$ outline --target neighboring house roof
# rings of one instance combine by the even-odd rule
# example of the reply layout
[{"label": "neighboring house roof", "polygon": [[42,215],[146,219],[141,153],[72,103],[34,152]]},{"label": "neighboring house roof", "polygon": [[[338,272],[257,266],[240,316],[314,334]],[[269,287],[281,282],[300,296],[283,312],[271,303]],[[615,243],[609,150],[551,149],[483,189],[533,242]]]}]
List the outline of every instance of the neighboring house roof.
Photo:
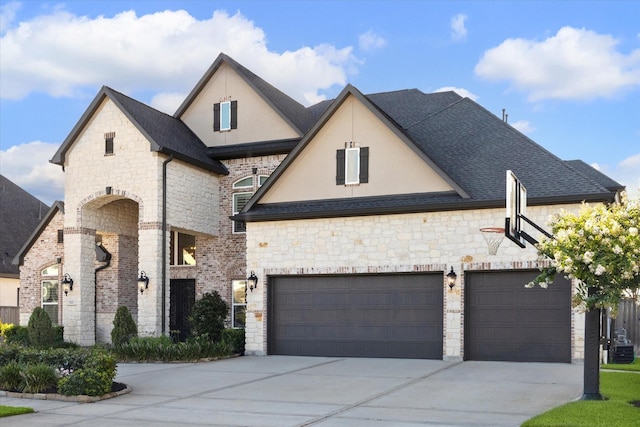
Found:
[{"label": "neighboring house roof", "polygon": [[19,267],[11,263],[13,259],[38,224],[49,207],[5,177],[0,174],[0,277],[19,278]]},{"label": "neighboring house roof", "polygon": [[25,256],[47,226],[55,216],[58,211],[64,214],[64,203],[60,201],[55,201],[54,203],[42,217],[38,224],[32,229],[30,234],[16,253],[12,261],[15,267],[23,264]]},{"label": "neighboring house roof", "polygon": [[218,174],[227,175],[228,171],[222,163],[209,157],[206,151],[206,146],[183,122],[131,98],[104,85],[83,115],[54,155],[51,162],[60,165],[64,165],[66,153],[87,123],[94,114],[105,98],[109,98],[123,113],[131,122],[150,142],[152,151],[174,156],[175,158]]},{"label": "neighboring house roof", "polygon": [[302,105],[249,70],[225,54],[221,53],[190,93],[185,100],[174,114],[174,118],[180,118],[192,103],[222,64],[225,63],[231,67],[245,82],[255,90],[255,92],[301,136],[305,133],[315,120],[314,110],[309,110]]},{"label": "neighboring house roof", "polygon": [[571,160],[566,162],[572,167],[592,180],[597,182],[604,187],[611,191],[621,191],[625,189],[625,186],[612,179],[598,170],[581,160]]},{"label": "neighboring house roof", "polygon": [[[365,96],[350,85],[341,94],[324,112],[308,133],[263,186],[258,191],[236,218],[249,221],[345,216],[500,207],[505,205],[505,171],[511,169],[528,189],[528,205],[571,203],[585,201],[612,201],[622,185],[573,163],[563,161],[478,104],[453,92],[426,94],[415,89],[373,94]],[[456,192],[395,195],[287,203],[260,204],[260,199],[303,149],[317,131],[337,109],[347,95],[353,95],[377,115],[394,132],[412,146],[433,169],[454,188]]]}]

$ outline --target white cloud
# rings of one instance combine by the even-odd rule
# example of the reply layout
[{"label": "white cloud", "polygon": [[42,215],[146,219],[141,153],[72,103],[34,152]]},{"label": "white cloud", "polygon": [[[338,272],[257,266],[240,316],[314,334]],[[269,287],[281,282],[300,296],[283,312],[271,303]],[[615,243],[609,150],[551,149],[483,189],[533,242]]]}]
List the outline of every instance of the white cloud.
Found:
[{"label": "white cloud", "polygon": [[179,107],[185,99],[188,93],[161,93],[154,96],[151,100],[149,104],[152,107],[167,114],[172,115]]},{"label": "white cloud", "polygon": [[450,86],[446,86],[448,87],[442,87],[435,90],[432,92],[440,92],[453,91],[463,97],[467,97],[473,100],[473,101],[477,101],[479,97],[466,89]]},{"label": "white cloud", "polygon": [[50,205],[56,200],[63,200],[64,184],[64,174],[60,166],[48,163],[60,145],[56,143],[47,143],[39,141],[35,141],[10,147],[5,151],[0,151],[0,169],[4,176],[43,202]]},{"label": "white cloud", "polygon": [[387,45],[387,41],[383,38],[375,33],[371,30],[359,35],[359,48],[364,51],[371,51],[377,49],[383,48]]},{"label": "white cloud", "polygon": [[467,30],[465,26],[465,22],[468,17],[464,14],[457,14],[451,18],[451,37],[453,41],[460,41],[465,39],[467,35]]},{"label": "white cloud", "polygon": [[[323,98],[322,91],[346,83],[348,73],[355,72],[358,62],[349,46],[341,48],[328,45],[305,47],[280,54],[269,51],[263,30],[239,13],[231,15],[223,11],[215,11],[210,19],[198,20],[183,10],[161,12],[139,16],[133,11],[122,12],[112,17],[101,16],[93,19],[72,14],[62,9],[57,9],[52,12],[12,26],[5,31],[0,39],[2,50],[0,57],[0,92],[4,98],[19,99],[33,92],[41,92],[54,96],[72,97],[87,92],[93,95],[103,83],[126,93],[136,90],[165,91],[169,94],[187,93],[221,51],[226,53],[299,101],[308,104],[314,100]],[[6,6],[3,10],[3,22],[10,22]]]},{"label": "white cloud", "polygon": [[618,41],[610,35],[596,33],[588,30],[569,27],[563,27],[553,36],[542,41],[522,39],[508,39],[496,47],[487,50],[475,68],[475,73],[482,78],[497,81],[510,81],[511,88],[528,93],[529,101],[536,101],[546,99],[574,99],[585,100],[603,97],[611,97],[625,90],[629,90],[640,86],[640,49],[636,49],[626,55],[616,50]]},{"label": "white cloud", "polygon": [[534,132],[536,128],[532,126],[528,121],[524,120],[520,120],[513,123],[510,123],[511,126],[519,131],[524,134],[528,135]]},{"label": "white cloud", "polygon": [[640,197],[640,152],[624,159],[612,168],[607,165],[601,165],[598,163],[592,163],[591,166],[605,174],[619,183],[626,186],[627,192],[633,197]]},{"label": "white cloud", "polygon": [[13,23],[15,19],[16,13],[21,7],[20,3],[16,2],[8,2],[0,6],[0,34],[4,33],[9,26]]}]

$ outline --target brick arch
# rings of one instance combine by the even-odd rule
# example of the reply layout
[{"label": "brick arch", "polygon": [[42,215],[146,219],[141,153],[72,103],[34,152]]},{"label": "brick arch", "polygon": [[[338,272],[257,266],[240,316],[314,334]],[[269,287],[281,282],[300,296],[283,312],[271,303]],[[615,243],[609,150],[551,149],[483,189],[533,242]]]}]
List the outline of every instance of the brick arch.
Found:
[{"label": "brick arch", "polygon": [[108,187],[103,190],[98,191],[90,194],[80,201],[76,213],[76,227],[80,229],[84,227],[82,219],[83,217],[83,212],[89,210],[94,211],[107,204],[117,200],[127,199],[136,202],[138,206],[138,222],[144,217],[144,203],[142,198],[136,194],[128,191],[111,187]]}]

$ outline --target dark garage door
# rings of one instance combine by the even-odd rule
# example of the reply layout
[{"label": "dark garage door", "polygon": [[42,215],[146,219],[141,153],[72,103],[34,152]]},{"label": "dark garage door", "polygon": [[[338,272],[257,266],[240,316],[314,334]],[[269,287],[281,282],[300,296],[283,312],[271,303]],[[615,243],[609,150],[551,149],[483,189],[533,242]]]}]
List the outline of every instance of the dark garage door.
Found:
[{"label": "dark garage door", "polygon": [[268,295],[269,301],[268,354],[347,357],[384,357],[442,359],[443,335],[443,278],[440,274],[390,274],[370,275],[270,277]]},{"label": "dark garage door", "polygon": [[539,287],[528,289],[523,286],[532,280],[540,273],[536,271],[514,271],[465,273],[465,341],[464,354],[466,360],[541,362],[571,362],[571,293],[570,282],[559,276],[546,290]]}]

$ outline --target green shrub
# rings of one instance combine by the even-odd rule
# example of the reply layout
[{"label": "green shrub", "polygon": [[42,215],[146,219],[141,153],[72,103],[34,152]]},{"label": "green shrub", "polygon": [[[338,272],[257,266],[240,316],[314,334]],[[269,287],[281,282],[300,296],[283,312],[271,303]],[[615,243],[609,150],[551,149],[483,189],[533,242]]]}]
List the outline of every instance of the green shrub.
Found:
[{"label": "green shrub", "polygon": [[189,320],[191,327],[191,333],[195,336],[202,336],[207,335],[210,341],[215,342],[220,340],[222,331],[224,328],[224,323],[229,311],[229,306],[221,297],[217,291],[210,293],[205,293],[201,299],[195,302]]},{"label": "green shrub", "polygon": [[21,382],[21,367],[16,361],[12,361],[2,365],[0,365],[0,389],[5,390],[17,390]]},{"label": "green shrub", "polygon": [[30,317],[27,328],[28,328],[29,339],[31,344],[36,347],[47,348],[52,346],[55,340],[55,332],[50,317],[42,307],[36,307]]},{"label": "green shrub", "polygon": [[117,362],[115,357],[112,353],[105,351],[98,350],[94,350],[89,357],[86,362],[84,366],[87,369],[93,369],[100,372],[108,375],[111,381],[115,378],[117,371]]},{"label": "green shrub", "polygon": [[107,372],[102,372],[96,369],[90,368],[84,368],[75,371],[69,375],[60,379],[58,385],[58,393],[69,396],[76,395],[101,396],[111,391],[113,379]]},{"label": "green shrub", "polygon": [[222,331],[222,342],[228,344],[231,348],[231,352],[238,354],[244,354],[245,348],[245,329],[237,329],[227,328]]},{"label": "green shrub", "polygon": [[112,344],[117,347],[127,342],[132,338],[137,336],[137,327],[130,312],[126,306],[120,306],[117,310],[113,322],[114,326],[111,333]]},{"label": "green shrub", "polygon": [[21,381],[19,385],[19,390],[25,393],[39,393],[53,387],[57,384],[57,378],[53,367],[45,364],[36,364],[34,365],[28,365],[21,373]]},{"label": "green shrub", "polygon": [[4,366],[14,361],[18,362],[19,358],[20,351],[25,348],[17,344],[12,343],[8,344],[0,345],[0,366]]},{"label": "green shrub", "polygon": [[4,332],[5,338],[5,342],[8,344],[17,344],[21,345],[26,346],[30,345],[29,335],[27,327],[18,325],[14,325],[11,327],[5,328]]},{"label": "green shrub", "polygon": [[119,360],[126,361],[192,361],[204,358],[219,357],[225,356],[233,353],[231,345],[221,342],[211,342],[205,334],[204,336],[192,337],[185,342],[174,343],[171,338],[166,336],[156,337],[139,337],[133,338],[128,342],[114,349]]}]

